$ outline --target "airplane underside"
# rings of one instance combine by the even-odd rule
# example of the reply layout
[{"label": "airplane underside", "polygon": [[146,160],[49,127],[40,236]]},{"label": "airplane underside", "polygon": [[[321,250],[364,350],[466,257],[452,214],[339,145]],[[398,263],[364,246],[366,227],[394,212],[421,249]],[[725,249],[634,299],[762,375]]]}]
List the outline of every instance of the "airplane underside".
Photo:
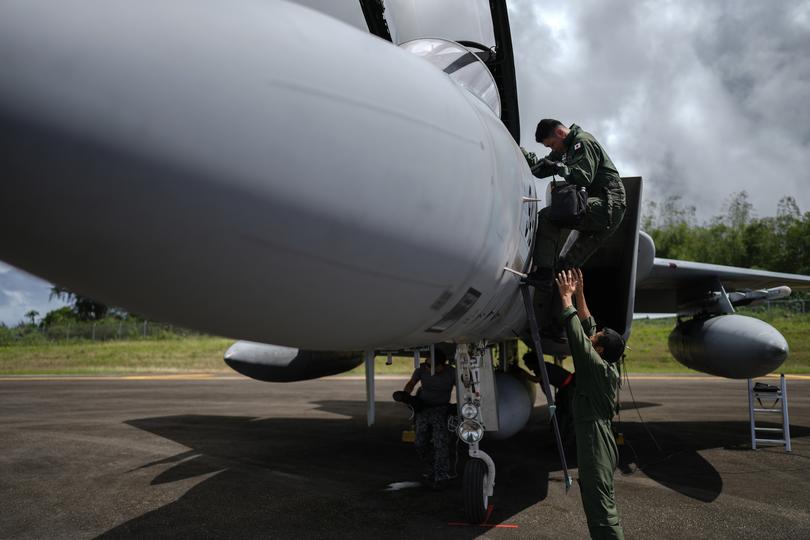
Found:
[{"label": "airplane underside", "polygon": [[[7,69],[0,81],[0,227],[10,232],[0,246],[0,259],[68,289],[148,317],[240,340],[224,354],[226,363],[244,375],[263,381],[286,382],[339,374],[365,363],[369,424],[374,420],[374,355],[400,352],[432,360],[435,347],[445,348],[457,366],[457,414],[451,428],[467,444],[470,458],[463,482],[468,520],[482,522],[495,482],[495,463],[480,447],[482,439],[512,436],[525,426],[535,402],[537,388],[509,371],[517,362],[517,338],[555,358],[568,355],[567,347],[535,339],[520,277],[529,271],[541,191],[521,152],[515,65],[505,1],[360,1],[367,29],[292,3],[243,0],[224,6],[212,0],[178,0],[171,3],[65,0],[56,7],[45,0],[11,0],[0,4],[0,63]],[[675,358],[690,368],[731,378],[749,378],[777,369],[788,355],[784,337],[766,323],[734,314],[734,307],[788,294],[780,285],[810,287],[810,277],[657,259],[652,239],[639,230],[642,178],[624,178],[629,203],[623,224],[583,268],[589,305],[598,323],[630,337],[633,311],[677,313],[681,318],[668,343]],[[543,387],[559,445],[553,397],[545,377]],[[471,20],[450,35],[441,21]]]}]

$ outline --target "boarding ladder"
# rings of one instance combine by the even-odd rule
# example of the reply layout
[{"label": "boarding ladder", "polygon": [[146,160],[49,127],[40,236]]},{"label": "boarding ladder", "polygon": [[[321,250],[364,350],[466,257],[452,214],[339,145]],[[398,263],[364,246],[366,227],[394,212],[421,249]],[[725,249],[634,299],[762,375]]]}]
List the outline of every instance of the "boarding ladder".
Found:
[{"label": "boarding ladder", "polygon": [[[789,425],[788,404],[786,381],[784,374],[780,374],[780,382],[779,386],[756,382],[751,379],[747,379],[751,441],[752,449],[756,450],[758,445],[765,446],[784,446],[786,452],[791,452],[791,445]],[[773,415],[781,413],[782,427],[761,427],[756,425],[757,415]],[[774,435],[773,438],[764,436],[770,433]]]}]

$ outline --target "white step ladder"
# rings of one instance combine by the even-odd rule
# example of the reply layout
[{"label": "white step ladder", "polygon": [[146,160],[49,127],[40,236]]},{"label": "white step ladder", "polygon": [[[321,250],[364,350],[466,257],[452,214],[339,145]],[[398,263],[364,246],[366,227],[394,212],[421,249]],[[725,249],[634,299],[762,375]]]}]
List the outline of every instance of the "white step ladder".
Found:
[{"label": "white step ladder", "polygon": [[[747,379],[751,441],[752,449],[756,450],[758,445],[784,446],[786,452],[790,452],[791,448],[786,381],[784,374],[780,374],[780,386],[761,383],[754,383],[752,379]],[[756,415],[781,414],[782,420],[782,427],[757,427],[756,422]],[[777,434],[775,438],[769,438],[757,432]],[[769,407],[767,402],[772,402]],[[765,399],[766,404],[762,405]]]}]

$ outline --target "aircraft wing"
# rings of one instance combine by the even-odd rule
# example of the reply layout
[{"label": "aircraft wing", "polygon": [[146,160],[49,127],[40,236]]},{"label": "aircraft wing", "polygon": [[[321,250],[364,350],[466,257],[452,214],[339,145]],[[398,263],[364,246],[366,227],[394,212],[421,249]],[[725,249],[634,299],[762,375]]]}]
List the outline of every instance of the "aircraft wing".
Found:
[{"label": "aircraft wing", "polygon": [[699,310],[728,313],[734,310],[729,307],[785,297],[790,293],[790,289],[810,289],[810,276],[679,260],[655,258],[644,279],[638,279],[635,311],[651,313],[689,313]]}]

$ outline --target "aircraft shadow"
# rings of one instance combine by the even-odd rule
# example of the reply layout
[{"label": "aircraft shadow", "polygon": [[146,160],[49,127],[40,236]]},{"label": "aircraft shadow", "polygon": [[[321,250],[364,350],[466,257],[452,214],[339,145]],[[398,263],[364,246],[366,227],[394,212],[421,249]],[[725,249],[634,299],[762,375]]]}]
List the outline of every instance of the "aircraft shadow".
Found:
[{"label": "aircraft shadow", "polygon": [[[411,538],[424,536],[427,529],[448,538],[472,539],[481,535],[481,528],[448,526],[449,522],[464,521],[459,479],[439,493],[420,486],[387,493],[386,489],[392,482],[417,481],[421,470],[412,445],[401,443],[401,432],[408,427],[408,412],[401,404],[377,403],[378,422],[372,430],[365,427],[365,404],[351,401],[321,403],[319,409],[346,418],[256,418],[240,416],[185,415],[135,419],[126,424],[181,444],[189,449],[170,457],[149,462],[129,472],[154,469],[153,486],[202,476],[202,480],[174,501],[105,532],[100,538],[142,537],[335,538],[349,535],[353,538]],[[549,468],[553,467],[555,454],[529,456],[518,444],[510,444],[503,455],[495,455],[499,463],[498,491],[508,495],[498,499],[491,523],[498,523],[546,497]],[[459,474],[466,460],[463,445],[459,444]]]},{"label": "aircraft shadow", "polygon": [[[354,401],[327,401],[314,403],[325,418],[257,418],[241,416],[187,415],[134,419],[126,424],[186,446],[190,450],[140,466],[136,471],[154,468],[153,486],[208,475],[175,501],[127,522],[103,534],[102,538],[134,537],[213,537],[332,538],[348,534],[357,538],[422,537],[427,529],[448,538],[477,538],[483,531],[477,527],[448,527],[448,522],[463,521],[459,478],[444,491],[434,492],[420,487],[387,493],[386,487],[393,482],[418,480],[420,469],[412,445],[402,443],[399,436],[407,426],[407,410],[397,403],[377,403],[378,422],[372,430],[365,427],[365,403]],[[623,421],[618,425],[628,443],[621,447],[620,471],[630,474],[637,468],[662,485],[699,501],[711,502],[722,492],[722,477],[697,451],[747,444],[748,422],[648,422],[646,426],[664,451],[660,453],[641,423]],[[559,459],[549,431],[545,409],[537,407],[527,429],[505,441],[487,440],[484,449],[493,456],[498,466],[497,488],[491,524],[501,523],[547,497],[550,482],[561,482]],[[459,476],[466,460],[464,445],[458,444]],[[810,429],[792,425],[793,437],[808,436]],[[576,467],[575,450],[567,451],[570,468]]]},{"label": "aircraft shadow", "polygon": [[[620,446],[620,469],[625,475],[640,468],[646,476],[664,486],[684,495],[703,502],[710,502],[716,499],[722,491],[723,483],[721,475],[698,451],[721,448],[728,450],[739,449],[750,450],[749,422],[745,421],[650,422],[643,423],[626,421],[614,424],[624,435],[627,444]],[[791,425],[791,438],[810,436],[810,428]]]}]

